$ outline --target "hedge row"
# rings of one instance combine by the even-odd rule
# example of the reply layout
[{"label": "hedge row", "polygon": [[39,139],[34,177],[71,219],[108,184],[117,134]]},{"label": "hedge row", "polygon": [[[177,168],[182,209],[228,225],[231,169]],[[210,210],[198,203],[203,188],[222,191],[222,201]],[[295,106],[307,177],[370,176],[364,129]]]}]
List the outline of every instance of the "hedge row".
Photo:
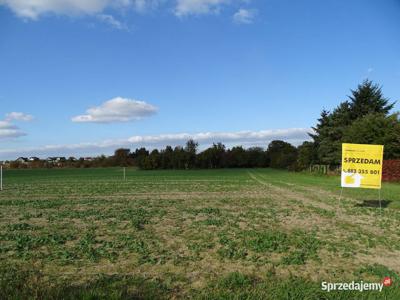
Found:
[{"label": "hedge row", "polygon": [[396,181],[400,182],[400,160],[385,160],[383,164],[383,170],[382,177],[383,181]]}]

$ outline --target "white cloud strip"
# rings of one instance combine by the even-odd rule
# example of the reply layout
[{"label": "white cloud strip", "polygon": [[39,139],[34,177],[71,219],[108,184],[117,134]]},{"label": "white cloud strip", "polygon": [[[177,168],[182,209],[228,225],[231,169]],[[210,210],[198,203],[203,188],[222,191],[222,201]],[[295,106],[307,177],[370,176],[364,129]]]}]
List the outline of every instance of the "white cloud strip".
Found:
[{"label": "white cloud strip", "polygon": [[[6,6],[14,12],[18,16],[25,19],[37,20],[42,16],[51,14],[72,16],[87,15],[101,15],[112,10],[116,11],[120,10],[132,9],[138,12],[143,12],[158,7],[162,4],[167,3],[169,7],[167,9],[179,17],[191,15],[208,14],[217,14],[223,6],[239,4],[248,4],[250,0],[0,0],[0,5]],[[112,26],[115,26],[115,22],[109,18],[105,18],[105,22],[109,21]]]},{"label": "white cloud strip", "polygon": [[77,0],[11,0],[0,0],[0,4],[6,5],[17,15],[23,18],[31,19],[36,20],[39,16],[50,13],[69,15],[90,14],[94,14],[100,12],[104,10],[106,6],[110,5],[113,1],[101,0],[89,0],[85,1]]},{"label": "white cloud strip", "polygon": [[104,123],[126,122],[139,120],[152,115],[156,113],[158,109],[154,106],[143,101],[119,97],[117,97],[112,99],[105,102],[99,106],[90,108],[87,110],[86,114],[76,116],[72,118],[72,122],[81,122]]},{"label": "white cloud strip", "polygon": [[5,120],[10,122],[11,121],[21,121],[28,122],[33,120],[33,116],[31,115],[20,112],[13,112],[6,114]]},{"label": "white cloud strip", "polygon": [[18,16],[27,19],[35,20],[44,15],[49,14],[66,15],[70,16],[85,15],[95,15],[101,13],[110,8],[115,9],[132,8],[137,11],[142,12],[150,8],[158,7],[159,2],[163,2],[165,0],[0,0],[0,4],[8,7]]},{"label": "white cloud strip", "polygon": [[12,124],[7,121],[0,121],[0,140],[4,139],[21,137],[22,136],[26,135],[27,134],[22,131],[16,126]]},{"label": "white cloud strip", "polygon": [[0,160],[9,159],[14,159],[19,156],[37,156],[41,157],[52,156],[90,156],[102,154],[112,154],[115,149],[119,147],[126,147],[133,149],[138,147],[159,148],[163,148],[167,145],[175,146],[184,144],[187,140],[191,138],[199,142],[203,149],[216,142],[221,142],[229,146],[242,145],[247,147],[254,146],[259,146],[266,147],[270,141],[278,139],[286,141],[296,145],[300,144],[303,140],[309,140],[308,133],[312,132],[312,129],[302,128],[292,128],[288,129],[284,129],[253,131],[225,132],[205,132],[192,134],[188,133],[167,134],[140,136],[133,136],[126,139],[116,140],[107,140],[95,143],[85,143],[65,145],[50,145],[21,150],[19,149],[0,149]]},{"label": "white cloud strip", "polygon": [[32,120],[33,120],[33,116],[19,112],[13,112],[6,114],[5,120],[0,120],[0,140],[17,138],[26,135],[26,133],[22,131],[19,127],[13,124],[14,121],[19,121],[28,122]]}]

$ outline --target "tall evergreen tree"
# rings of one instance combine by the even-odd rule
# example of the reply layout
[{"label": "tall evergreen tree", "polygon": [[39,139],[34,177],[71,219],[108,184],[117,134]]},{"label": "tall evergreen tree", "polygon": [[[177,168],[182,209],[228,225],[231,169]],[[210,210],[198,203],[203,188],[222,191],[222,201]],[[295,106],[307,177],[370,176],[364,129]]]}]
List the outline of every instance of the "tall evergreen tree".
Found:
[{"label": "tall evergreen tree", "polygon": [[385,98],[380,87],[369,80],[365,80],[362,84],[358,85],[357,89],[351,91],[352,94],[347,101],[340,103],[331,113],[325,110],[323,110],[317,124],[314,128],[314,133],[310,135],[314,139],[315,149],[317,150],[319,162],[325,164],[339,164],[341,157],[341,145],[344,140],[344,136],[349,127],[356,121],[362,119],[371,114],[380,114],[387,118],[390,111],[393,107],[395,103],[390,103],[389,99]]},{"label": "tall evergreen tree", "polygon": [[314,130],[314,134],[310,133],[309,134],[310,137],[313,138],[314,141],[316,145],[319,145],[320,142],[324,131],[327,126],[329,122],[329,118],[330,112],[324,109],[323,109],[321,113],[320,117],[316,126],[311,128]]},{"label": "tall evergreen tree", "polygon": [[352,114],[352,117],[354,120],[365,116],[372,113],[381,113],[387,116],[396,103],[389,103],[390,100],[384,97],[380,86],[376,84],[369,80],[365,80],[362,84],[358,85],[358,89],[350,91],[353,95],[349,96],[350,102],[350,106]]}]

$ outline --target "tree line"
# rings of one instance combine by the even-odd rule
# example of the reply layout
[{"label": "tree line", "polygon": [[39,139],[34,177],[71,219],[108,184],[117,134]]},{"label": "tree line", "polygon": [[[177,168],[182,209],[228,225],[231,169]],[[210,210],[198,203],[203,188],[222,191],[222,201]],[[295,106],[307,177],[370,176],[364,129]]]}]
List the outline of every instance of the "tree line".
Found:
[{"label": "tree line", "polygon": [[331,111],[323,110],[310,136],[310,141],[306,141],[297,147],[280,140],[271,141],[266,149],[259,147],[253,147],[246,149],[241,146],[237,146],[229,149],[223,143],[214,143],[211,147],[199,152],[197,141],[191,140],[187,141],[185,146],[167,146],[162,150],[157,149],[149,150],[143,147],[133,151],[123,148],[117,149],[112,156],[100,156],[88,159],[83,158],[77,159],[73,157],[67,158],[62,157],[55,160],[44,160],[36,159],[30,163],[15,161],[10,163],[10,168],[39,167],[93,167],[134,166],[144,170],[161,169],[205,169],[228,168],[259,168],[268,167],[292,170],[303,170],[314,164],[320,164],[334,166],[339,166],[341,162],[341,143],[380,144],[385,146],[384,159],[400,159],[400,128],[399,113],[391,113],[395,103],[384,97],[380,86],[367,79],[363,83],[359,84],[356,90],[351,90],[351,95]]},{"label": "tree line", "polygon": [[253,147],[246,149],[241,146],[237,146],[229,149],[222,143],[215,143],[210,147],[202,151],[198,152],[198,143],[193,140],[189,140],[184,147],[180,146],[172,147],[168,146],[161,150],[155,149],[151,151],[144,148],[136,149],[133,153],[126,149],[120,149],[116,150],[114,156],[119,166],[125,166],[134,165],[144,170],[161,169],[207,169],[230,168],[257,168],[270,167],[290,169],[296,169],[297,157],[298,149],[289,143],[283,141],[277,140],[271,142],[266,150],[260,147]]},{"label": "tree line", "polygon": [[286,142],[279,140],[272,141],[266,149],[259,147],[244,148],[240,145],[229,149],[222,143],[215,143],[210,147],[202,151],[198,149],[198,143],[191,139],[187,141],[184,147],[180,146],[173,147],[167,146],[163,149],[159,150],[157,149],[149,150],[143,147],[138,148],[133,151],[127,148],[116,149],[113,156],[101,156],[90,158],[83,158],[77,159],[73,157],[42,160],[38,159],[31,162],[22,162],[17,160],[10,163],[10,168],[42,168],[65,167],[85,168],[94,167],[111,167],[115,166],[126,167],[137,167],[144,170],[163,169],[207,169],[230,168],[258,168],[269,167],[289,169],[293,170],[297,169],[298,148]]}]

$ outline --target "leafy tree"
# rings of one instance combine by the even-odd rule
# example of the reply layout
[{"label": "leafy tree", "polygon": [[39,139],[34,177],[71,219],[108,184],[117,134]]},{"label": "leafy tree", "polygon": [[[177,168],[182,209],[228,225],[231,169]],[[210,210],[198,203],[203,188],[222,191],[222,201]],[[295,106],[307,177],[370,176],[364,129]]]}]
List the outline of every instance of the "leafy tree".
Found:
[{"label": "leafy tree", "polygon": [[225,151],[226,147],[221,143],[213,144],[213,145],[211,149],[211,162],[212,168],[223,168],[225,164],[225,159],[224,161],[225,155]]},{"label": "leafy tree", "polygon": [[156,149],[154,149],[150,154],[148,158],[148,162],[146,163],[148,164],[150,169],[159,169],[160,167],[161,160],[160,156],[160,152]]},{"label": "leafy tree", "polygon": [[113,164],[112,159],[107,158],[105,155],[101,155],[101,156],[96,157],[93,162],[93,165],[97,167],[104,167],[113,166]]},{"label": "leafy tree", "polygon": [[383,113],[372,113],[362,118],[356,120],[346,131],[343,138],[343,142],[366,144],[377,144],[384,145],[384,158],[389,159],[400,158],[400,127],[399,114],[394,114],[386,117]]},{"label": "leafy tree", "polygon": [[187,168],[191,169],[195,167],[196,163],[196,156],[198,145],[199,144],[192,139],[191,139],[187,141],[186,145],[185,150],[187,157]]},{"label": "leafy tree", "polygon": [[149,151],[142,147],[142,148],[134,150],[136,151],[135,152],[131,153],[130,157],[134,160],[134,164],[138,167],[142,169],[144,169],[147,164],[146,159],[149,155]]},{"label": "leafy tree", "polygon": [[221,143],[219,143],[215,144],[214,142],[213,146],[200,153],[198,157],[198,163],[199,167],[204,168],[223,168],[225,165],[225,147],[226,146]]},{"label": "leafy tree", "polygon": [[234,148],[227,150],[227,151],[225,155],[226,159],[226,162],[225,167],[232,168],[240,168],[247,167],[248,165],[248,156],[246,151],[242,146],[232,147]]},{"label": "leafy tree", "polygon": [[266,167],[267,165],[268,159],[265,151],[260,147],[251,147],[246,151],[247,155],[247,167],[256,168]]},{"label": "leafy tree", "polygon": [[176,169],[186,169],[187,167],[186,157],[186,153],[182,146],[177,146],[174,148],[172,160],[173,168]]},{"label": "leafy tree", "polygon": [[118,148],[120,149],[115,150],[114,156],[115,164],[119,166],[127,166],[129,165],[130,149]]},{"label": "leafy tree", "polygon": [[274,168],[291,169],[295,168],[297,157],[297,149],[292,145],[286,142],[278,140],[275,140],[270,143],[267,150],[267,154],[269,158],[271,167]]},{"label": "leafy tree", "polygon": [[164,169],[172,169],[173,167],[173,159],[174,151],[172,147],[170,146],[166,146],[166,148],[162,151],[161,152],[161,168]]},{"label": "leafy tree", "polygon": [[299,169],[305,169],[309,167],[309,166],[317,161],[317,154],[315,145],[313,142],[305,141],[304,143],[297,148],[298,152],[297,165]]}]

